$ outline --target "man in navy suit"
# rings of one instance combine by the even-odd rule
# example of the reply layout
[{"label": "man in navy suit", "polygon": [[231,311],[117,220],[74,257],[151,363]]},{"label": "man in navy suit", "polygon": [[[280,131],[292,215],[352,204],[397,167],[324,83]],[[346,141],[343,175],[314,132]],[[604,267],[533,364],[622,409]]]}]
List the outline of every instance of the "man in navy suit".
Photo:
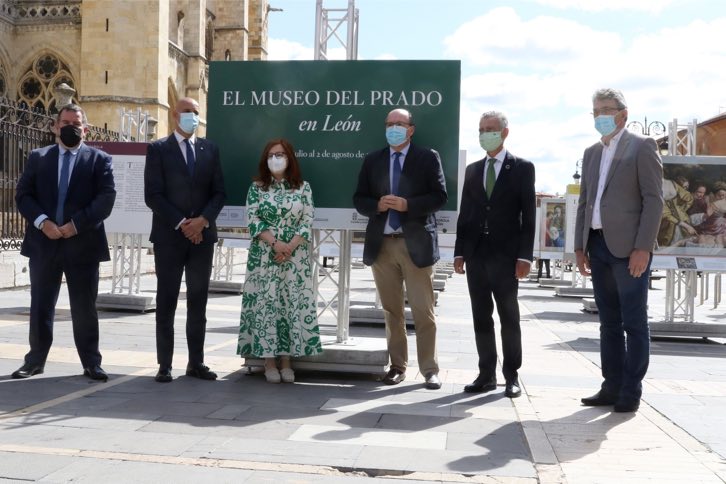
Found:
[{"label": "man in navy suit", "polygon": [[356,210],[369,218],[364,245],[364,263],[372,266],[374,278],[384,311],[388,349],[391,365],[382,382],[392,385],[404,381],[408,360],[407,337],[405,328],[403,282],[405,281],[408,301],[412,311],[415,324],[419,370],[424,377],[426,388],[437,389],[441,387],[436,350],[436,328],[434,310],[433,265],[439,258],[435,213],[447,202],[447,193],[440,158],[436,151],[410,144],[415,127],[410,111],[403,109],[395,109],[388,114],[385,122],[388,147],[369,153],[364,160],[353,199]]},{"label": "man in navy suit", "polygon": [[465,386],[465,392],[486,392],[496,389],[496,373],[497,355],[493,320],[494,300],[500,318],[503,360],[502,369],[505,379],[505,395],[511,399],[521,396],[518,374],[522,359],[520,320],[518,301],[518,280],[528,275],[533,257],[536,203],[535,192],[535,172],[533,164],[510,153],[503,146],[508,133],[508,120],[502,113],[493,111],[482,114],[479,125],[480,144],[487,153],[486,157],[468,166],[465,173],[455,246],[454,270],[460,274],[466,273],[472,308],[476,345],[479,358],[479,374],[472,384]]},{"label": "man in navy suit", "polygon": [[157,382],[170,382],[174,345],[174,319],[183,274],[185,273],[187,313],[186,330],[188,357],[186,375],[206,380],[215,380],[218,376],[204,364],[204,345],[206,326],[206,309],[214,248],[217,238],[215,221],[224,204],[225,194],[222,170],[217,145],[194,134],[199,123],[199,105],[193,98],[183,98],[177,103],[174,113],[176,128],[173,134],[148,146],[144,176],[145,202],[153,211],[150,240],[153,244],[157,280],[156,338],[159,370],[155,378]]},{"label": "man in navy suit", "polygon": [[54,130],[60,141],[56,144],[32,151],[16,188],[16,202],[19,210],[28,223],[20,254],[29,257],[31,289],[31,302],[29,326],[30,351],[25,355],[24,364],[12,374],[12,378],[24,378],[43,373],[46,360],[52,343],[55,308],[63,276],[65,273],[70,302],[74,341],[86,376],[94,380],[106,381],[108,377],[100,365],[102,359],[99,349],[99,323],[95,305],[98,291],[99,263],[111,259],[103,222],[111,213],[116,195],[112,170],[112,159],[107,153],[83,144],[83,138],[87,130],[87,119],[81,107],[71,104],[61,108],[57,116]]}]

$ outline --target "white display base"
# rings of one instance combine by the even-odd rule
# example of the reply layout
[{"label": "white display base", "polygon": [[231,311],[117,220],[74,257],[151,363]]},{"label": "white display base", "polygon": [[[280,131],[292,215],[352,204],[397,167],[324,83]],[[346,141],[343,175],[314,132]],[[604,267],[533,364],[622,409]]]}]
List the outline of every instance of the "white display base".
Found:
[{"label": "white display base", "polygon": [[[323,352],[315,356],[294,358],[290,360],[293,369],[337,372],[348,373],[369,373],[373,374],[384,373],[389,359],[385,338],[374,338],[354,337],[343,343],[333,343],[323,344]],[[264,359],[258,358],[246,358],[244,364],[250,371],[264,368]]]}]

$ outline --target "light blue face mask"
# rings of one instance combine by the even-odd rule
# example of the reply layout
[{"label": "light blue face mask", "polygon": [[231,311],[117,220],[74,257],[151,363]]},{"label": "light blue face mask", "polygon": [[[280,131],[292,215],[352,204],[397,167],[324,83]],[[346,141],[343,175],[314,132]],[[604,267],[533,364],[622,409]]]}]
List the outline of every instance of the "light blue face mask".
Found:
[{"label": "light blue face mask", "polygon": [[485,151],[490,152],[494,151],[502,145],[501,131],[496,132],[481,132],[479,135],[480,145]]},{"label": "light blue face mask", "polygon": [[199,116],[192,112],[183,112],[185,113],[180,113],[179,126],[182,131],[189,134],[193,134],[196,130],[199,124]]},{"label": "light blue face mask", "polygon": [[387,141],[390,146],[398,146],[406,142],[407,136],[407,128],[402,126],[394,126],[386,127],[386,137]]},{"label": "light blue face mask", "polygon": [[615,115],[599,115],[594,119],[595,128],[602,136],[606,136],[612,133],[616,130],[617,126],[615,122]]}]

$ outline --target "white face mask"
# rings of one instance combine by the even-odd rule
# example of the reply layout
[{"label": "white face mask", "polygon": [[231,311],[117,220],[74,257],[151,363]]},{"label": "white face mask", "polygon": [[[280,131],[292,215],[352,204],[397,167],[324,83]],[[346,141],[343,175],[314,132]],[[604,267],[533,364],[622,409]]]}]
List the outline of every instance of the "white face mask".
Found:
[{"label": "white face mask", "polygon": [[285,171],[288,165],[287,161],[287,157],[283,155],[278,157],[276,156],[269,156],[267,160],[268,167],[272,173],[277,174],[281,173]]}]

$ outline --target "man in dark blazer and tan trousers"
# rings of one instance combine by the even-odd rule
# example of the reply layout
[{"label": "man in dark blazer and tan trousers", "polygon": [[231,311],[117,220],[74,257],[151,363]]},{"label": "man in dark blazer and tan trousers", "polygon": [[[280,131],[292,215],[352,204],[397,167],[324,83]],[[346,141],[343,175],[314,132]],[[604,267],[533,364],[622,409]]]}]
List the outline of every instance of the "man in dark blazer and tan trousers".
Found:
[{"label": "man in dark blazer and tan trousers", "polygon": [[496,372],[497,356],[493,317],[494,299],[500,319],[503,359],[502,368],[505,379],[505,395],[513,399],[522,395],[517,375],[522,361],[522,352],[518,295],[518,281],[529,273],[533,257],[536,203],[535,198],[535,171],[532,163],[513,155],[504,148],[504,142],[509,132],[507,118],[501,112],[492,111],[482,114],[479,124],[480,144],[487,153],[486,157],[468,166],[466,170],[457,227],[454,268],[459,275],[466,273],[471,302],[478,358],[479,376],[463,389],[470,393],[493,391],[496,387]]},{"label": "man in dark blazer and tan trousers", "polygon": [[578,269],[582,274],[591,276],[600,322],[601,369],[603,380],[599,393],[581,400],[585,406],[614,406],[614,412],[637,412],[642,394],[642,382],[649,364],[649,330],[647,316],[648,274],[663,209],[662,184],[662,164],[654,139],[627,132],[625,128],[628,112],[624,97],[620,91],[613,89],[600,89],[593,96],[593,117],[602,139],[586,149],[584,154],[574,245]]},{"label": "man in dark blazer and tan trousers", "polygon": [[419,370],[425,379],[426,389],[437,389],[441,387],[436,350],[436,327],[434,311],[433,264],[439,260],[437,229],[435,214],[447,201],[447,192],[439,154],[433,150],[412,145],[411,140],[415,127],[411,113],[404,109],[395,109],[388,114],[385,122],[388,147],[369,153],[364,160],[353,199],[356,210],[369,218],[364,244],[364,263],[371,266],[385,316],[387,341],[391,364],[383,382],[387,384],[397,384],[404,380],[408,362],[408,352],[404,313],[403,285],[404,281],[415,324]]},{"label": "man in dark blazer and tan trousers", "polygon": [[100,365],[102,358],[99,348],[99,323],[96,308],[100,262],[109,260],[110,253],[103,221],[110,215],[116,198],[111,156],[82,142],[87,129],[86,115],[79,105],[69,104],[60,108],[54,128],[60,142],[31,152],[16,191],[16,202],[19,210],[28,223],[21,250],[22,255],[29,257],[31,300],[29,332],[30,351],[26,354],[23,366],[12,374],[12,378],[24,378],[43,373],[46,360],[52,343],[56,304],[63,275],[65,275],[70,302],[74,341],[86,376],[94,380],[106,381],[108,377]]},{"label": "man in dark blazer and tan trousers", "polygon": [[218,149],[215,144],[194,134],[199,123],[199,104],[192,98],[183,98],[175,106],[174,117],[177,126],[173,134],[149,145],[147,153],[144,178],[146,203],[153,211],[150,240],[153,244],[157,279],[156,339],[159,370],[155,378],[159,382],[170,382],[174,344],[174,318],[183,274],[185,274],[187,315],[186,326],[188,357],[186,375],[206,380],[215,380],[218,376],[204,364],[204,345],[206,326],[206,309],[214,248],[218,239],[215,221],[224,204],[225,190]]}]

